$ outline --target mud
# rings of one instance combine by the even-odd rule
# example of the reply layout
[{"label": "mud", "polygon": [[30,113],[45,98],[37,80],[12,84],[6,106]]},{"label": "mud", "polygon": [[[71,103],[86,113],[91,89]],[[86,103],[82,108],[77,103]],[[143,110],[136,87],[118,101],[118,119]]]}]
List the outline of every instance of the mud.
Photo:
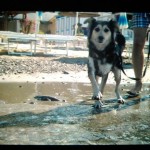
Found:
[{"label": "mud", "polygon": [[[19,145],[17,144],[28,145],[32,144],[41,145],[107,145],[114,144],[112,145],[137,144],[150,144],[150,84],[144,84],[142,92],[140,96],[133,98],[128,98],[126,91],[131,88],[132,85],[127,86],[121,85],[121,92],[125,100],[125,104],[118,104],[114,92],[114,84],[107,84],[105,90],[103,99],[105,104],[103,108],[99,109],[95,109],[93,106],[94,102],[91,98],[91,87],[90,83],[79,83],[75,82],[71,83],[67,82],[26,82],[20,83],[10,82],[6,83],[0,83],[0,144],[10,144]],[[35,96],[48,96],[64,100],[66,101],[47,101],[37,100]]]}]

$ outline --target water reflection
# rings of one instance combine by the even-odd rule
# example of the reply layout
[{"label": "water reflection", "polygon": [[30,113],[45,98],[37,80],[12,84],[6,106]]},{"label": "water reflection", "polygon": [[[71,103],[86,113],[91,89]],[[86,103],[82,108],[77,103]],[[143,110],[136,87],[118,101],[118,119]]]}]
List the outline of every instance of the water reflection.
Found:
[{"label": "water reflection", "polygon": [[[83,144],[87,145],[92,144],[146,144],[150,143],[150,128],[149,124],[150,120],[150,102],[149,91],[145,91],[141,97],[127,99],[124,105],[117,104],[117,101],[113,92],[109,94],[106,92],[113,90],[113,85],[108,85],[104,96],[105,106],[104,108],[98,110],[93,107],[94,101],[90,99],[91,95],[91,89],[90,84],[74,83],[4,83],[0,85],[0,99],[5,102],[0,104],[0,134],[1,144],[50,144],[55,145],[62,144],[60,145],[69,144],[78,145]],[[56,102],[44,101],[37,101],[34,97],[39,94],[42,95],[48,95],[67,100],[67,102],[55,101]]]}]

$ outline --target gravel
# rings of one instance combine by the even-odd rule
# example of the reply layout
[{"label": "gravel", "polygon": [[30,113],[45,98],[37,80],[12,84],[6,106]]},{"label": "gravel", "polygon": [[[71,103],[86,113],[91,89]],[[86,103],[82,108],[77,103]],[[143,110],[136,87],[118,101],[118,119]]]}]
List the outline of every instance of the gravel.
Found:
[{"label": "gravel", "polygon": [[75,72],[86,71],[87,69],[87,58],[85,57],[66,57],[62,56],[56,57],[40,57],[22,56],[9,56],[5,55],[7,56],[0,56],[0,76],[10,74],[20,74],[27,73],[25,74],[40,73],[49,73],[62,72],[65,74],[66,74],[70,71],[77,71]]}]

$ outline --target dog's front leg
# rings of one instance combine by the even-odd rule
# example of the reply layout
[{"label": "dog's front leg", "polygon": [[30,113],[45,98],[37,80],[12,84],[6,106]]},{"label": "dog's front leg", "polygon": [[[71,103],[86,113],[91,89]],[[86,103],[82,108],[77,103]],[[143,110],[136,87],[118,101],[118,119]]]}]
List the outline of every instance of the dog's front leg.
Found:
[{"label": "dog's front leg", "polygon": [[97,77],[96,79],[95,70],[94,59],[91,57],[89,57],[88,66],[88,76],[91,82],[92,86],[93,94],[92,99],[97,100],[99,100],[101,96],[101,94],[99,90],[99,85]]},{"label": "dog's front leg", "polygon": [[108,76],[108,74],[107,74],[103,76],[102,77],[102,78],[100,86],[100,91],[103,95],[104,87],[105,87]]},{"label": "dog's front leg", "polygon": [[94,72],[93,74],[90,74],[88,75],[92,85],[93,94],[92,99],[95,100],[99,100],[100,99],[102,95],[99,90],[99,86],[97,81],[96,80]]},{"label": "dog's front leg", "polygon": [[101,98],[100,96],[101,99],[100,100],[96,100],[95,103],[94,107],[97,108],[99,108],[103,106],[102,97],[105,85],[106,85],[107,77],[108,79],[108,74],[104,76],[102,76],[102,78],[101,83],[99,89],[99,90],[101,94]]},{"label": "dog's front leg", "polygon": [[118,101],[118,103],[120,103],[124,104],[124,100],[120,94],[119,89],[119,87],[121,79],[121,70],[115,67],[114,68],[113,70],[116,83],[115,91]]}]

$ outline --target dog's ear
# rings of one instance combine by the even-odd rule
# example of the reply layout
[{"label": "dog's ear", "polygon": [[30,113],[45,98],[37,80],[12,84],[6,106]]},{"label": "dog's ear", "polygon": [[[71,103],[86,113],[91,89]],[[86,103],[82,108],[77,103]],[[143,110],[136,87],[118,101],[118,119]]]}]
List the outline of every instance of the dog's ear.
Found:
[{"label": "dog's ear", "polygon": [[126,43],[125,38],[120,31],[119,26],[117,22],[118,21],[110,20],[109,23],[110,25],[113,29],[113,34],[115,42],[117,43],[121,50],[120,52],[122,52],[125,47],[125,41]]},{"label": "dog's ear", "polygon": [[87,26],[88,30],[88,34],[87,47],[89,47],[89,43],[92,31],[92,28],[94,24],[96,21],[96,19],[92,17],[89,18],[84,21],[84,24],[88,23],[88,28]]},{"label": "dog's ear", "polygon": [[92,24],[96,22],[96,19],[92,17],[89,18],[84,21],[84,24],[88,23],[88,28],[90,29],[92,25]]},{"label": "dog's ear", "polygon": [[94,21],[96,21],[96,19],[92,17],[89,18],[84,21],[84,24],[89,23],[90,24]]},{"label": "dog's ear", "polygon": [[118,21],[115,21],[111,19],[109,22],[110,27],[115,31],[118,32],[119,30],[119,26],[117,22]]}]

